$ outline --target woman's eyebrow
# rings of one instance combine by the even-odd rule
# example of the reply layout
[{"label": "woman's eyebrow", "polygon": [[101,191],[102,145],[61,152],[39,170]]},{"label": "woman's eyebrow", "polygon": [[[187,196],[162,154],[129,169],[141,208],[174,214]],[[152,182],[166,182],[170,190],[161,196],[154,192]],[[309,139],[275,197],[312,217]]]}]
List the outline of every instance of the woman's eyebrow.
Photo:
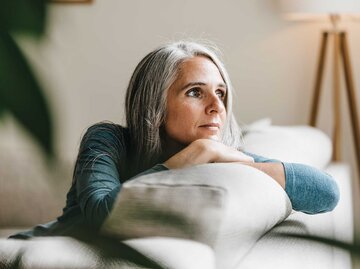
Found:
[{"label": "woman's eyebrow", "polygon": [[[181,88],[181,90],[183,90],[189,87],[194,86],[203,86],[207,84],[203,82],[190,82],[188,83]],[[216,86],[219,87],[227,89],[225,88],[227,88],[225,84],[224,83],[220,83]]]}]

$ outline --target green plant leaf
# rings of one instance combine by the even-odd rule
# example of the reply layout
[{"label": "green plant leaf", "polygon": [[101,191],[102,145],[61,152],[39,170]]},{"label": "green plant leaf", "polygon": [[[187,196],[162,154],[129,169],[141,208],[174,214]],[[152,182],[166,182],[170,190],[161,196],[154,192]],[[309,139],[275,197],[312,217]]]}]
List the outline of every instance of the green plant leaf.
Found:
[{"label": "green plant leaf", "polygon": [[312,235],[300,234],[282,233],[280,234],[279,232],[278,236],[283,237],[290,237],[304,240],[308,240],[336,247],[346,250],[350,252],[355,255],[360,256],[360,245],[355,243],[349,243],[329,238],[321,237]]},{"label": "green plant leaf", "polygon": [[0,96],[1,104],[6,111],[11,113],[40,144],[49,157],[53,157],[53,131],[50,111],[41,88],[31,70],[24,56],[11,36],[7,33],[0,33]]},{"label": "green plant leaf", "polygon": [[24,250],[22,248],[18,253],[15,258],[11,263],[12,264],[8,264],[4,266],[4,268],[15,269],[19,269],[21,268],[22,260],[24,254]]},{"label": "green plant leaf", "polygon": [[0,121],[1,119],[2,118],[5,111],[3,104],[2,105],[2,101],[0,98]]},{"label": "green plant leaf", "polygon": [[3,32],[19,31],[26,32],[39,35],[44,32],[46,17],[46,0],[8,0],[6,1],[1,1],[0,16],[0,31]]}]

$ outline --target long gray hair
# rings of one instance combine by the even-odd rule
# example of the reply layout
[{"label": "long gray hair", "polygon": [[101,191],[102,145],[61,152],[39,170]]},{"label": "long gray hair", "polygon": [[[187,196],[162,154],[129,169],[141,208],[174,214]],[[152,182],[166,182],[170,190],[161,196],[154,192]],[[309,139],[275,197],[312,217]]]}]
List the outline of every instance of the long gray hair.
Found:
[{"label": "long gray hair", "polygon": [[180,64],[190,58],[197,56],[204,56],[211,60],[217,67],[227,87],[227,95],[225,99],[225,105],[227,113],[227,119],[223,129],[221,141],[227,145],[236,148],[240,148],[242,139],[240,129],[234,117],[232,110],[233,89],[227,72],[216,51],[208,46],[194,42],[181,41],[162,46],[151,52],[143,58],[137,66],[131,78],[127,89],[126,98],[126,117],[127,125],[132,143],[132,153],[136,156],[134,161],[151,162],[155,161],[156,156],[160,156],[163,151],[162,147],[161,130],[165,122],[166,114],[166,104],[167,92],[169,88],[177,78]]}]

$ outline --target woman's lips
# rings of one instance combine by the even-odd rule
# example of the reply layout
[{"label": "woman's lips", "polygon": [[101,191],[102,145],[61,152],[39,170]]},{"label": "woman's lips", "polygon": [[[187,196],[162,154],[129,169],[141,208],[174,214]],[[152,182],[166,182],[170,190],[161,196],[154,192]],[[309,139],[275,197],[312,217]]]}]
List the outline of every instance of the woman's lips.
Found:
[{"label": "woman's lips", "polygon": [[205,124],[198,127],[205,128],[206,128],[210,130],[217,130],[215,131],[219,130],[220,126],[218,123],[208,123],[210,124]]}]

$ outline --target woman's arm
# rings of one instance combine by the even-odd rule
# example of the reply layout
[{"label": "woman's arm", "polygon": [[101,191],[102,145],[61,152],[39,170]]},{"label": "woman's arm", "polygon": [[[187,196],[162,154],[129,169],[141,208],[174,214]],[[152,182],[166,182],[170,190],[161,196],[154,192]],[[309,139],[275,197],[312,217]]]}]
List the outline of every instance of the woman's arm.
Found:
[{"label": "woman's arm", "polygon": [[[339,190],[337,185],[333,178],[328,174],[318,169],[304,164],[281,162],[277,160],[265,158],[251,153],[246,152],[244,153],[254,158],[257,168],[263,171],[272,177],[282,185],[278,180],[282,178],[280,170],[283,170],[285,182],[285,190],[291,200],[293,209],[299,211],[309,214],[313,214],[331,211],[335,208],[339,200]],[[253,166],[252,164],[245,164]]]},{"label": "woman's arm", "polygon": [[267,163],[262,163],[256,162],[252,163],[248,162],[241,162],[241,163],[255,168],[265,173],[271,177],[278,183],[279,183],[282,188],[285,189],[286,184],[286,180],[284,168],[283,164],[281,162]]},{"label": "woman's arm", "polygon": [[328,174],[311,166],[295,163],[283,163],[285,168],[286,178],[287,181],[285,190],[291,200],[293,209],[299,211],[310,214],[321,213],[331,211],[336,207],[340,197],[339,189],[334,179]]},{"label": "woman's arm", "polygon": [[[122,183],[125,180],[120,176],[127,173],[122,173],[117,169],[126,169],[127,167],[124,161],[126,158],[126,141],[123,127],[109,123],[100,123],[89,128],[82,139],[74,173],[74,184],[76,184],[77,200],[82,213],[88,224],[98,228],[101,225],[110,212],[117,196],[121,189]],[[167,169],[161,165],[157,165],[141,174],[148,174]]]},{"label": "woman's arm", "polygon": [[[276,181],[284,188],[290,199],[294,210],[301,211],[310,214],[314,214],[333,210],[337,204],[339,199],[339,190],[337,185],[331,176],[318,169],[302,164],[288,163],[266,158],[246,152],[237,151],[222,144],[222,143],[206,139],[200,139],[195,141],[183,150],[173,156],[163,164],[170,169],[186,167],[199,164],[215,162],[240,162],[258,169],[266,173]],[[249,156],[253,158],[245,158]]]},{"label": "woman's arm", "polygon": [[254,162],[253,157],[247,155],[240,151],[236,150],[221,143],[213,140],[205,139],[198,139],[192,143],[184,149],[174,155],[163,164],[170,169],[183,168],[195,165],[207,163],[218,162]]},{"label": "woman's arm", "polygon": [[112,207],[116,197],[120,190],[121,186],[119,173],[116,165],[119,160],[121,155],[125,150],[122,146],[116,125],[105,123],[101,123],[93,126],[88,129],[82,139],[78,156],[74,172],[74,184],[76,184],[77,198],[81,211],[88,224],[92,225],[96,227],[102,224]]}]

